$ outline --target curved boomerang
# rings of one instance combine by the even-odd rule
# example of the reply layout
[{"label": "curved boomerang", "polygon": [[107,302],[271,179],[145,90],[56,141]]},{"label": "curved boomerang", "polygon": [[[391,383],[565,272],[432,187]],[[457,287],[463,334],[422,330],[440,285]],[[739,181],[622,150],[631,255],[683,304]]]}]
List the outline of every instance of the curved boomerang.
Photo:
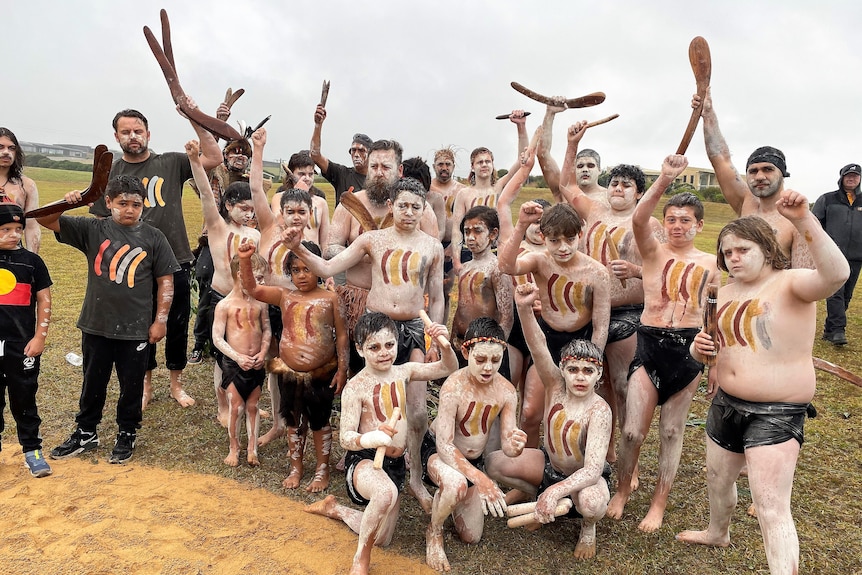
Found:
[{"label": "curved boomerang", "polygon": [[94,151],[93,173],[90,185],[82,193],[81,200],[75,203],[68,203],[62,199],[25,213],[25,218],[39,218],[73,209],[82,205],[87,205],[93,203],[104,194],[108,181],[113,159],[113,155],[104,144],[99,144]]}]

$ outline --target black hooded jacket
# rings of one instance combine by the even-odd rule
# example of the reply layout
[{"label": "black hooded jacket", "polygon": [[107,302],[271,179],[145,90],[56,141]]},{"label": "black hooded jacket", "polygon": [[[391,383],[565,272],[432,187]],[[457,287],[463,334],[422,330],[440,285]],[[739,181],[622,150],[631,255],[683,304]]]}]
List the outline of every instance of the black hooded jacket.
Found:
[{"label": "black hooded jacket", "polygon": [[845,256],[850,261],[862,261],[862,192],[859,185],[855,189],[855,199],[852,205],[848,202],[847,196],[842,187],[843,175],[838,182],[839,189],[822,195],[816,201],[812,210],[824,229],[835,242]]}]

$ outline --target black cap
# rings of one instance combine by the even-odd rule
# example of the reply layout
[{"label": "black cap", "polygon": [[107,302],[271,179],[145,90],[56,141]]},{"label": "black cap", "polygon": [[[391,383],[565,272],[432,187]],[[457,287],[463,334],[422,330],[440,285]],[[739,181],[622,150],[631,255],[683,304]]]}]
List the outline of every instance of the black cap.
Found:
[{"label": "black cap", "polygon": [[0,203],[0,226],[12,223],[20,223],[25,226],[25,221],[23,209],[15,203],[5,202]]},{"label": "black cap", "polygon": [[840,176],[842,177],[848,174],[853,173],[858,175],[862,175],[862,169],[859,164],[849,164],[840,169]]}]

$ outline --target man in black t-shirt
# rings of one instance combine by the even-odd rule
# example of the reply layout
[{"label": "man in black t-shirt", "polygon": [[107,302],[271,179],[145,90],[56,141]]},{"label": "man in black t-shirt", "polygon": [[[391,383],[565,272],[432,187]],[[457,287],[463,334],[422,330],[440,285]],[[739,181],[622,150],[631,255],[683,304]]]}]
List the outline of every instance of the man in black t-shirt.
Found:
[{"label": "man in black t-shirt", "polygon": [[311,141],[310,154],[316,165],[320,168],[322,176],[334,186],[336,203],[340,202],[341,194],[351,188],[355,191],[365,190],[365,179],[368,168],[368,156],[372,141],[367,135],[360,133],[355,134],[349,151],[354,167],[349,167],[332,162],[321,153],[321,135],[322,125],[326,117],[326,110],[322,105],[318,105],[314,115],[314,129]]}]

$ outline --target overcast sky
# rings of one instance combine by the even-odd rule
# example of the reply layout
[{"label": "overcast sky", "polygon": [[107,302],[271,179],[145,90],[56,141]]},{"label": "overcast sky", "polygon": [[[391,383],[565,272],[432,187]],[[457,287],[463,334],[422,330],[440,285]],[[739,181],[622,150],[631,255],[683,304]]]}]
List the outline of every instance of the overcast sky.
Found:
[{"label": "overcast sky", "polygon": [[[494,151],[497,168],[509,168],[516,156],[515,126],[493,117],[519,107],[532,112],[527,125],[531,132],[541,120],[545,107],[515,92],[508,84],[515,80],[545,95],[578,96],[600,90],[608,95],[603,105],[557,115],[553,153],[562,162],[566,126],[580,119],[595,120],[618,112],[619,119],[588,132],[582,145],[600,151],[605,167],[623,162],[654,170],[677,147],[690,114],[690,98],[696,87],[686,51],[693,36],[705,36],[712,54],[712,93],[719,120],[739,171],[754,148],[768,144],[784,150],[790,175],[786,185],[813,198],[836,187],[840,166],[861,161],[859,112],[862,104],[862,2],[801,0],[643,1],[383,1],[189,1],[137,2],[9,0],[3,6],[4,71],[0,99],[0,124],[13,130],[20,139],[44,143],[115,144],[110,123],[116,111],[129,107],[141,110],[149,119],[154,150],[180,150],[193,131],[175,112],[165,80],[142,34],[146,24],[160,37],[159,7],[165,7],[170,15],[175,59],[182,87],[211,115],[229,87],[246,89],[232,116],[253,125],[271,113],[266,159],[279,159],[308,146],[323,78],[332,81],[321,151],[334,162],[349,163],[347,151],[353,132],[400,140],[407,156],[420,155],[430,161],[436,148],[451,144],[458,150],[456,175],[467,175],[470,150],[485,145]],[[690,166],[709,167],[700,127],[688,150]]]}]

